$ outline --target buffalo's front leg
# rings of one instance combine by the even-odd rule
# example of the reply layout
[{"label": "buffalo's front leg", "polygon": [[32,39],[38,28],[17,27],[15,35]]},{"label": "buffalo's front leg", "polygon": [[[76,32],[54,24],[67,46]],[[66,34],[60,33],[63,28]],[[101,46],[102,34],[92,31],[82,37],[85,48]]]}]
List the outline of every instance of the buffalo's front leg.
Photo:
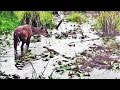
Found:
[{"label": "buffalo's front leg", "polygon": [[21,55],[23,55],[23,47],[25,43],[26,42],[22,42],[21,49]]},{"label": "buffalo's front leg", "polygon": [[16,56],[17,52],[17,41],[14,41],[14,53]]},{"label": "buffalo's front leg", "polygon": [[23,50],[24,42],[22,42],[21,49],[22,52]]},{"label": "buffalo's front leg", "polygon": [[28,51],[30,42],[30,40],[29,38],[26,42],[27,47],[27,51]]}]

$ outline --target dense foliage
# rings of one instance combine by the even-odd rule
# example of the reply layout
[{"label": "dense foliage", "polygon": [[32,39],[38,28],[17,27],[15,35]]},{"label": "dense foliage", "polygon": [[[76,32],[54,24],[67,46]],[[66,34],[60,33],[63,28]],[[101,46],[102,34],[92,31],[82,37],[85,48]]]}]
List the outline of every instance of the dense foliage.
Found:
[{"label": "dense foliage", "polygon": [[7,33],[8,33],[14,29],[19,25],[19,21],[17,17],[13,11],[2,11],[0,14],[0,34]]}]

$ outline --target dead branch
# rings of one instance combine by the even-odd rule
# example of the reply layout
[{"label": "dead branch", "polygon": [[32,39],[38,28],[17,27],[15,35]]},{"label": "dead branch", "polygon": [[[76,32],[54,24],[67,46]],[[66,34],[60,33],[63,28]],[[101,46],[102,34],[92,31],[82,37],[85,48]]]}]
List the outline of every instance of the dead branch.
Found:
[{"label": "dead branch", "polygon": [[0,60],[0,62],[7,62],[7,60]]},{"label": "dead branch", "polygon": [[[37,73],[31,61],[29,61],[33,69],[33,73],[35,73],[36,77],[35,78],[37,77]],[[32,74],[32,79],[34,75]]]},{"label": "dead branch", "polygon": [[13,57],[15,56],[9,55],[0,55],[0,57]]},{"label": "dead branch", "polygon": [[55,29],[58,29],[61,24],[62,23],[64,19],[60,20],[60,21],[56,27]]},{"label": "dead branch", "polygon": [[53,53],[59,55],[57,54],[61,54],[56,51],[45,46],[42,47],[45,48],[51,53],[49,54]]},{"label": "dead branch", "polygon": [[91,41],[100,39],[101,38],[97,38],[95,39],[85,40],[87,41]]},{"label": "dead branch", "polygon": [[49,63],[50,59],[49,60],[44,69],[42,73],[43,77],[44,75],[44,73]]},{"label": "dead branch", "polygon": [[52,79],[52,76],[56,69],[56,67],[51,73],[49,76],[50,79]]},{"label": "dead branch", "polygon": [[71,57],[67,57],[66,55],[61,54],[58,52],[45,46],[42,47],[45,48],[50,52],[50,54],[54,53],[55,56],[55,54],[60,55],[65,58],[67,59],[71,59]]}]

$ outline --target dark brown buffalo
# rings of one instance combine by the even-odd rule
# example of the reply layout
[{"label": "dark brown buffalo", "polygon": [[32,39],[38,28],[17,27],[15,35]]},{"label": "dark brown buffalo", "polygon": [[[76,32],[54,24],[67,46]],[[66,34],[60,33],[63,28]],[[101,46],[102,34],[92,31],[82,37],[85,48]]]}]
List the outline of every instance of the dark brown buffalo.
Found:
[{"label": "dark brown buffalo", "polygon": [[22,42],[21,49],[21,51],[23,51],[23,47],[26,42],[27,47],[27,51],[28,50],[30,42],[31,37],[34,35],[40,35],[38,36],[42,35],[46,37],[50,36],[49,35],[47,29],[46,29],[42,27],[34,27],[30,25],[24,25],[17,27],[14,33],[14,49],[17,54],[17,46],[19,45],[20,41]]}]

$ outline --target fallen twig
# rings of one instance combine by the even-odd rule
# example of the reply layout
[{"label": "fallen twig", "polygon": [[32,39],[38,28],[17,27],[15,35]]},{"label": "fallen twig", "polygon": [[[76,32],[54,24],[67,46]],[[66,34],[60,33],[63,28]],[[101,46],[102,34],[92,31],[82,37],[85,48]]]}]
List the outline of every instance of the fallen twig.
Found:
[{"label": "fallen twig", "polygon": [[50,52],[50,55],[53,51],[53,53],[59,55],[57,54],[61,54],[56,51],[45,46],[42,47],[45,48]]},{"label": "fallen twig", "polygon": [[0,60],[0,62],[7,62],[7,60]]},{"label": "fallen twig", "polygon": [[101,39],[99,38],[94,38],[96,39],[85,40],[81,42],[90,41]]},{"label": "fallen twig", "polygon": [[56,67],[51,73],[49,77],[49,79],[53,79],[52,74],[53,76],[53,74],[56,69]]},{"label": "fallen twig", "polygon": [[7,56],[3,55],[1,56],[0,54],[0,57],[15,57],[11,55],[9,56],[8,54]]},{"label": "fallen twig", "polygon": [[66,55],[61,54],[58,52],[45,46],[42,47],[45,48],[50,52],[50,55],[53,51],[53,53],[61,56],[67,59],[71,59],[71,57],[67,57]]},{"label": "fallen twig", "polygon": [[42,73],[42,76],[44,76],[44,73],[49,63],[50,59],[49,60],[44,69]]},{"label": "fallen twig", "polygon": [[[37,73],[31,61],[29,61],[34,71],[32,72],[35,73],[36,77],[35,75],[35,79],[37,77]],[[32,79],[34,75],[32,73]]]}]

